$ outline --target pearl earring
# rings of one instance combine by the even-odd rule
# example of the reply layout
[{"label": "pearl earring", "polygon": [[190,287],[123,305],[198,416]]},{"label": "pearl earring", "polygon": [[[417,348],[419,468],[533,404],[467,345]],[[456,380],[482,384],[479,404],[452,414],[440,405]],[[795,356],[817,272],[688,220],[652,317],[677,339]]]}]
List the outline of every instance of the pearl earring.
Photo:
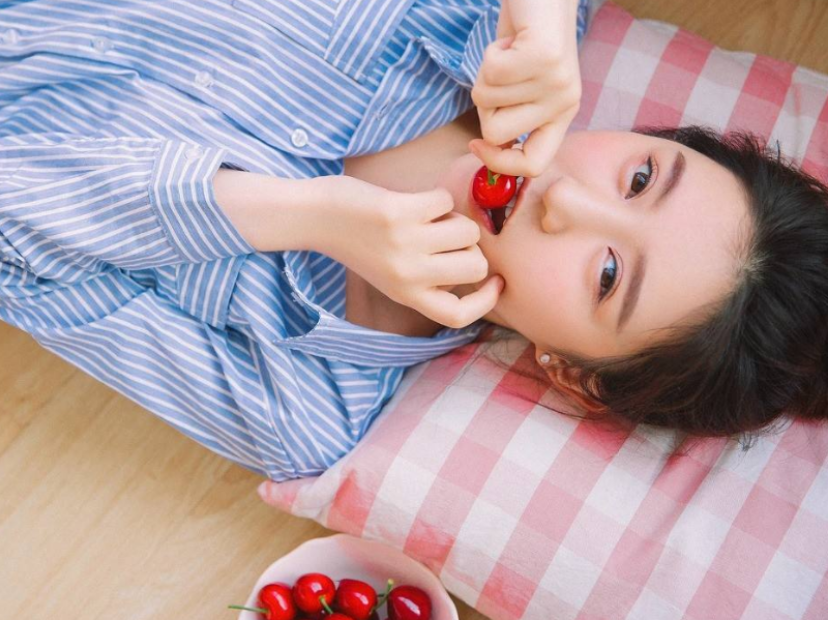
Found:
[{"label": "pearl earring", "polygon": [[544,365],[548,364],[551,360],[551,356],[549,354],[545,353],[539,357],[539,359],[540,363]]}]

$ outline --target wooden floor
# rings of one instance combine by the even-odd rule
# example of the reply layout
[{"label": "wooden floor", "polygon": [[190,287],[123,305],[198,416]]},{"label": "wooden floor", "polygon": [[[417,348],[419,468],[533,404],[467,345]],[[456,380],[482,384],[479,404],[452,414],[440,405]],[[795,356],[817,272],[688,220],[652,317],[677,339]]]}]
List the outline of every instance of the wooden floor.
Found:
[{"label": "wooden floor", "polygon": [[[243,603],[255,579],[266,566],[307,539],[331,533],[315,523],[277,512],[263,504],[255,493],[260,478],[220,458],[165,425],[143,409],[38,346],[28,335],[0,322],[0,619],[84,619],[111,618],[167,620],[180,618],[235,619],[227,604]],[[766,53],[827,73],[827,10],[825,0],[618,0],[619,4],[639,17],[665,20],[688,28],[726,48]],[[481,620],[483,616],[459,603],[461,620]]]}]

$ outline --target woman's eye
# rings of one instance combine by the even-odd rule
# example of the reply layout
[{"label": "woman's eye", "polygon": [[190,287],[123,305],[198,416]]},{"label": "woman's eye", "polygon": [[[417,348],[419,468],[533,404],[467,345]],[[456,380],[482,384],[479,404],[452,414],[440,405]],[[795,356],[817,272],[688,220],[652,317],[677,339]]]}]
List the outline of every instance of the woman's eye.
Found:
[{"label": "woman's eye", "polygon": [[614,287],[617,277],[617,262],[614,254],[610,252],[607,259],[604,264],[600,278],[600,290],[599,301],[603,300]]},{"label": "woman's eye", "polygon": [[[630,198],[640,193],[646,189],[650,182],[653,175],[654,164],[653,159],[650,155],[647,161],[637,168],[632,179],[631,186],[632,194],[628,194],[625,198]],[[644,167],[645,171],[641,171]]]}]

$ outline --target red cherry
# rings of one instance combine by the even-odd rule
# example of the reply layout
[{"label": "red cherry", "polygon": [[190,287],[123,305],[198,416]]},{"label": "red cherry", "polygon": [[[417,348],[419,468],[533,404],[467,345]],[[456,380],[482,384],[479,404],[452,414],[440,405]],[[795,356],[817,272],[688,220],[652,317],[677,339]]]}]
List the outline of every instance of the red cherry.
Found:
[{"label": "red cherry", "polygon": [[296,613],[296,608],[293,601],[291,587],[283,583],[272,583],[264,586],[260,591],[258,595],[258,599],[262,606],[270,610],[267,620],[294,620]]},{"label": "red cherry", "polygon": [[429,596],[422,590],[416,587],[403,585],[394,588],[389,595],[387,602],[388,620],[430,620],[431,616],[431,602]]},{"label": "red cherry", "polygon": [[296,608],[293,600],[291,587],[283,583],[273,583],[263,586],[259,591],[258,596],[259,608],[250,608],[241,606],[232,605],[228,608],[245,610],[257,612],[265,615],[266,620],[294,620],[296,616]]},{"label": "red cherry", "polygon": [[[306,613],[314,614],[322,611],[326,605],[331,605],[335,596],[335,584],[328,576],[318,573],[308,573],[298,578],[293,588],[293,599],[299,609]],[[319,599],[323,599],[325,604]]]},{"label": "red cherry", "polygon": [[373,608],[377,601],[377,595],[373,587],[362,581],[350,579],[342,579],[337,588],[333,606],[335,610],[351,616],[355,620],[369,620]]},{"label": "red cherry", "polygon": [[334,614],[326,616],[327,620],[357,620],[350,616],[339,612],[332,613]]},{"label": "red cherry", "polygon": [[482,166],[476,173],[473,179],[472,191],[473,197],[477,204],[486,209],[493,209],[503,207],[511,200],[517,189],[516,176],[492,173],[486,166]]}]

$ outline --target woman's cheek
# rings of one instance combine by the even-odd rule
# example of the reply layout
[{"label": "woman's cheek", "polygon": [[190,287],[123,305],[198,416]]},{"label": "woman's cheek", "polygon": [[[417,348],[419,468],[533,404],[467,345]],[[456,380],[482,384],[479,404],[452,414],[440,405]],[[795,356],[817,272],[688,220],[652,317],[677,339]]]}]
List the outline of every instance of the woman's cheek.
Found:
[{"label": "woman's cheek", "polygon": [[555,300],[555,292],[558,287],[555,274],[547,262],[547,257],[532,253],[528,253],[521,256],[522,260],[509,260],[507,268],[507,287],[505,291],[517,310],[528,315],[526,319],[537,321],[536,312],[546,313],[545,309]]},{"label": "woman's cheek", "polygon": [[454,160],[436,180],[436,186],[448,189],[452,195],[454,202],[454,210],[469,217],[469,205],[466,204],[470,186],[473,177],[479,166],[479,162],[473,154],[467,154]]},{"label": "woman's cheek", "polygon": [[528,244],[527,250],[528,256],[523,266],[522,275],[527,291],[525,306],[531,306],[535,322],[540,325],[546,324],[560,316],[561,310],[575,303],[580,287],[584,285],[583,280],[578,278],[576,266],[577,262],[575,247],[569,253],[565,243],[542,243],[535,247]]}]

